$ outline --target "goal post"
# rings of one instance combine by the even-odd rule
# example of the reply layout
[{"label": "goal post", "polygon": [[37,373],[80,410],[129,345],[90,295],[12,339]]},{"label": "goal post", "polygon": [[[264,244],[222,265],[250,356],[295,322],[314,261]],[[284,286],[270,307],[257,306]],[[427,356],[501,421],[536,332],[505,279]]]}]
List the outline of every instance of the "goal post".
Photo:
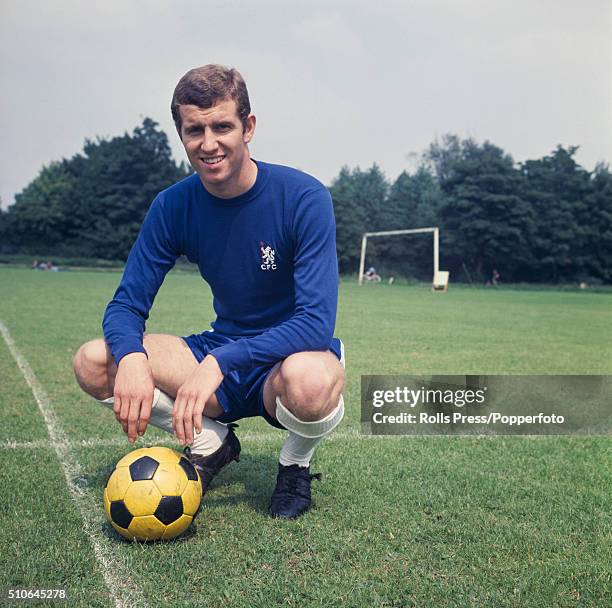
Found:
[{"label": "goal post", "polygon": [[364,233],[362,240],[358,283],[362,286],[365,267],[365,258],[368,238],[387,236],[396,236],[410,234],[429,233],[433,233],[433,278],[432,282],[435,289],[436,279],[440,273],[439,268],[439,227],[427,227],[422,228],[395,230]]}]

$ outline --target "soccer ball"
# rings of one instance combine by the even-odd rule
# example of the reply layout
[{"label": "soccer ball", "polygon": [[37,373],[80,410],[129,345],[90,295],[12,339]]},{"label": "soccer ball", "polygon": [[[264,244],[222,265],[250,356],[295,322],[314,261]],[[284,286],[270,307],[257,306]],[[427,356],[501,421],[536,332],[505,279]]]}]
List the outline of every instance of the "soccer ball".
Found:
[{"label": "soccer ball", "polygon": [[196,470],[189,460],[174,450],[164,447],[150,447],[135,450],[127,454],[117,463],[106,484],[104,491],[104,506],[107,517],[115,530],[129,540],[149,541],[161,539],[166,540],[176,537],[187,529],[199,511],[202,493],[202,483]]}]

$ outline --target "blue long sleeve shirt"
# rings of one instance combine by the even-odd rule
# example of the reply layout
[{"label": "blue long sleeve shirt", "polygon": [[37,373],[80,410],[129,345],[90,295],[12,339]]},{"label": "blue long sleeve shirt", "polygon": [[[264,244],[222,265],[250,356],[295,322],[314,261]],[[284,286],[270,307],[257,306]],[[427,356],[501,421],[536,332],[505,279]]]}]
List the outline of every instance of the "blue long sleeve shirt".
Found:
[{"label": "blue long sleeve shirt", "polygon": [[[323,184],[310,176],[291,168],[256,161],[258,172],[255,184],[246,193],[231,199],[222,199],[207,193],[198,175],[194,174],[163,191],[153,201],[129,256],[121,282],[104,315],[103,328],[105,338],[117,363],[129,352],[145,352],[142,341],[146,321],[155,297],[166,275],[181,254],[199,266],[201,276],[211,287],[216,318],[211,324],[213,330],[235,340],[211,351],[224,375],[233,370],[244,370],[277,362],[296,352],[328,349],[333,336],[337,304],[338,279],[333,208],[330,194]],[[182,304],[177,301],[177,315]]]}]

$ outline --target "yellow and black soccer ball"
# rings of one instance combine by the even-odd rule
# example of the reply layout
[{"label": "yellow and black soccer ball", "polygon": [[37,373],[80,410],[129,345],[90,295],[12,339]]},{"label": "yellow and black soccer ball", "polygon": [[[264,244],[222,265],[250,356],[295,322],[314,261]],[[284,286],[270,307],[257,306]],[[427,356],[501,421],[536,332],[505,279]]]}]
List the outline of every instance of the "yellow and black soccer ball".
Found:
[{"label": "yellow and black soccer ball", "polygon": [[147,541],[173,539],[188,528],[199,511],[202,493],[202,483],[196,470],[190,461],[179,453],[167,447],[149,447],[132,451],[119,460],[107,481],[104,491],[104,506],[107,517],[115,530],[129,540]]}]

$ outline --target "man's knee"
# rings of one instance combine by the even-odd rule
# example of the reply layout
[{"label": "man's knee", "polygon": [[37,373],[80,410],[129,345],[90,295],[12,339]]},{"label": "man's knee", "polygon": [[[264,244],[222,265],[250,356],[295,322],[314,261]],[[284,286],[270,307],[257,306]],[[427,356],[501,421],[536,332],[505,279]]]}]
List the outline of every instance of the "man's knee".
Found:
[{"label": "man's knee", "polygon": [[83,374],[96,367],[105,366],[107,357],[106,352],[106,346],[103,339],[97,339],[84,343],[78,350],[73,359],[73,367],[77,376]]},{"label": "man's knee", "polygon": [[337,358],[332,353],[324,353],[304,352],[289,356],[282,364],[279,371],[280,393],[283,397],[283,404],[293,412],[295,416],[302,420],[307,421],[319,420],[331,412],[338,404],[344,384],[344,372]]},{"label": "man's knee", "polygon": [[83,344],[78,350],[73,359],[73,367],[76,378],[82,389],[97,398],[105,398],[109,389],[109,376],[108,372],[109,362],[109,352],[104,339],[96,339]]}]

